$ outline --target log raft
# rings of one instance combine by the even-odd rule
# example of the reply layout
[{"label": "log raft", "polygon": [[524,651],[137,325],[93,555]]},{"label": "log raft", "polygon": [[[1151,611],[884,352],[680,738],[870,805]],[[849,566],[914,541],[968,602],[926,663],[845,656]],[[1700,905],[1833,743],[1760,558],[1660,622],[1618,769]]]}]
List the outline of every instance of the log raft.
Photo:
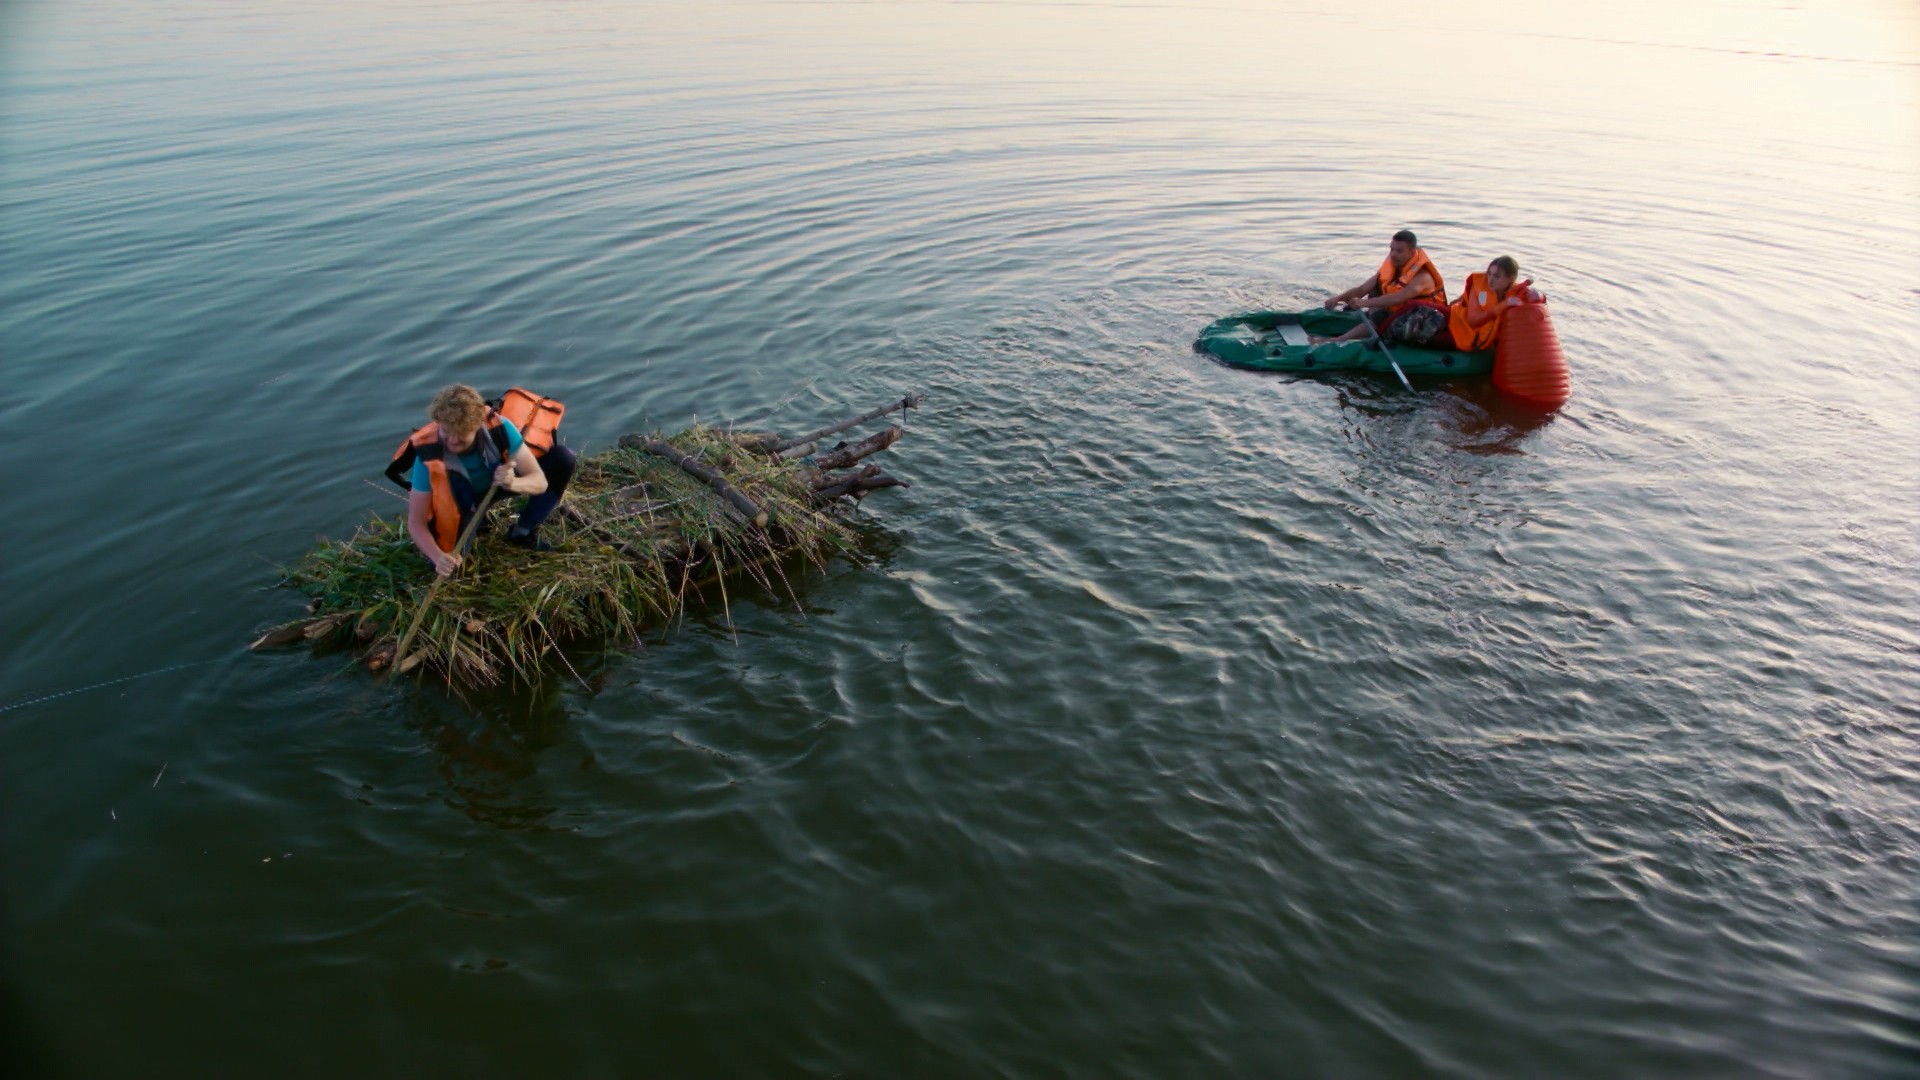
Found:
[{"label": "log raft", "polygon": [[[404,517],[372,520],[347,541],[322,541],[286,578],[311,598],[306,617],[268,629],[251,644],[254,649],[308,644],[349,650],[371,670],[423,668],[458,684],[538,679],[564,643],[593,638],[636,642],[643,628],[666,621],[706,585],[716,585],[724,605],[728,580],[743,577],[770,593],[794,595],[785,568],[799,558],[819,564],[855,542],[843,512],[875,490],[910,486],[864,460],[895,445],[904,429],[893,425],[855,442],[820,448],[828,437],[890,414],[919,407],[922,397],[911,394],[804,434],[732,433],[697,426],[672,436],[640,432],[620,437],[615,448],[581,458],[567,496],[541,531],[557,550],[537,554],[500,543],[512,510],[498,506],[460,573],[439,583],[407,535]],[[406,656],[395,664],[399,636],[416,619],[421,627]]]}]

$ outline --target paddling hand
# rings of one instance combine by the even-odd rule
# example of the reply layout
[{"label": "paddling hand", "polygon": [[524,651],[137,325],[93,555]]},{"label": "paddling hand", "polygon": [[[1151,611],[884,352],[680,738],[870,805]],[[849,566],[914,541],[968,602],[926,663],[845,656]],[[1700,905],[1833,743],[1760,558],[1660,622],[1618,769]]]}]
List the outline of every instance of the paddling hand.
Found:
[{"label": "paddling hand", "polygon": [[462,561],[459,555],[449,552],[442,551],[435,554],[433,561],[436,572],[443,577],[451,576],[459,567]]},{"label": "paddling hand", "polygon": [[493,479],[494,484],[503,492],[512,492],[511,483],[515,476],[515,471],[512,463],[504,463],[496,468]]}]

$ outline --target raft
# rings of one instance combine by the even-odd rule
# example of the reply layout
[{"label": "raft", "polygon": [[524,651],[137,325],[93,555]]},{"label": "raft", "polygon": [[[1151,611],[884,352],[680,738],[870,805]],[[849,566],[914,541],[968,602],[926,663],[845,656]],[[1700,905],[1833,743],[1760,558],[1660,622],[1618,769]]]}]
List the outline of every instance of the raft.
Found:
[{"label": "raft", "polygon": [[[1308,345],[1308,335],[1333,337],[1359,325],[1358,315],[1316,308],[1298,312],[1261,311],[1218,319],[1202,330],[1193,347],[1230,367],[1251,370],[1312,374],[1336,371],[1392,372],[1392,361],[1372,338],[1319,345]],[[1496,353],[1491,350],[1474,352],[1390,344],[1392,357],[1408,376],[1476,376],[1492,372]]]},{"label": "raft", "polygon": [[551,661],[567,666],[562,646],[588,641],[636,642],[643,628],[668,621],[711,587],[724,608],[730,579],[799,601],[783,567],[792,560],[816,565],[855,546],[845,511],[874,490],[909,486],[863,460],[888,448],[905,432],[898,424],[851,444],[827,437],[880,417],[918,407],[921,397],[912,395],[805,434],[746,433],[696,426],[676,434],[634,433],[604,451],[582,456],[562,502],[541,532],[554,549],[537,554],[501,541],[514,514],[505,501],[496,501],[460,572],[438,580],[407,534],[405,514],[376,516],[345,540],[323,540],[286,572],[282,583],[308,596],[307,615],[267,630],[253,642],[253,649],[302,644],[350,651],[371,670],[430,671],[449,684],[482,685],[509,679],[537,682]]}]

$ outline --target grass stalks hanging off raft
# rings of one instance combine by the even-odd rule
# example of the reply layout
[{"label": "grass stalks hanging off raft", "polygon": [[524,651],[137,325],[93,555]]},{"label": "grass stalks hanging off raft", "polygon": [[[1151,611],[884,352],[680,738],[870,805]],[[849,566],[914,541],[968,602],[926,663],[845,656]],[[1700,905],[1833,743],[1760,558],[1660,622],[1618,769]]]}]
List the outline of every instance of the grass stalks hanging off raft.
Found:
[{"label": "grass stalks hanging off raft", "polygon": [[[674,616],[691,591],[709,581],[741,572],[768,590],[792,593],[779,568],[786,557],[805,558],[817,564],[852,545],[852,534],[836,512],[841,497],[902,483],[867,469],[834,477],[822,473],[839,461],[806,463],[778,456],[787,446],[773,436],[739,436],[699,426],[669,438],[627,436],[620,447],[581,458],[563,504],[541,531],[555,550],[538,554],[500,542],[512,512],[501,506],[489,512],[492,529],[476,541],[464,568],[433,593],[405,657],[395,660],[395,647],[432,585],[434,573],[408,537],[405,518],[376,518],[344,541],[323,541],[288,573],[287,581],[311,597],[309,617],[269,631],[254,643],[255,648],[305,641],[351,642],[375,670],[391,665],[402,672],[424,665],[452,683],[486,684],[511,676],[532,682],[563,641],[587,639],[634,641],[644,628]],[[901,432],[891,428],[854,448],[885,449]],[[894,407],[914,407],[910,397]]]}]

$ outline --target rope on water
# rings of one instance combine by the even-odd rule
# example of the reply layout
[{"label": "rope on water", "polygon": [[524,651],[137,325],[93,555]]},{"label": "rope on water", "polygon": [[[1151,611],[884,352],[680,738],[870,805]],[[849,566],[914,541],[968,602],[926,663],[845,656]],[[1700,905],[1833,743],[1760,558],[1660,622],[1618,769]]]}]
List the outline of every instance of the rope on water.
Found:
[{"label": "rope on water", "polygon": [[177,664],[141,673],[95,683],[0,706],[0,713],[5,713],[98,689],[127,683],[170,672],[209,665],[228,660],[239,653],[234,653],[211,659]]}]

